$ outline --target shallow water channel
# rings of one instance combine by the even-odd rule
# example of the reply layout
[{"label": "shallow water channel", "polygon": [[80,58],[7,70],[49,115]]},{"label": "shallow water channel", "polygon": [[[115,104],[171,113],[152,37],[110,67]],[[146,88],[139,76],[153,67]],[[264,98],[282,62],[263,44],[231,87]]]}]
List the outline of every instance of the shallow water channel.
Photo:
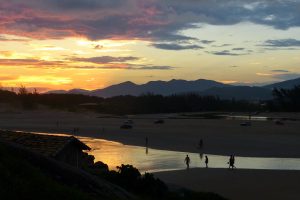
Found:
[{"label": "shallow water channel", "polygon": [[[208,164],[209,168],[228,168],[229,156],[211,155],[203,152],[195,153],[175,151],[159,150],[137,146],[127,145],[117,142],[99,139],[83,137],[78,138],[93,149],[88,153],[95,156],[95,161],[101,161],[107,164],[110,169],[115,169],[117,165],[126,164],[130,164],[136,167],[142,172],[153,172],[175,170],[186,168],[184,161],[186,154],[191,158],[190,168],[205,168],[204,158],[207,154],[209,160]],[[271,158],[249,157],[235,157],[235,166],[239,169],[259,169],[282,170],[300,170],[300,158]]]}]

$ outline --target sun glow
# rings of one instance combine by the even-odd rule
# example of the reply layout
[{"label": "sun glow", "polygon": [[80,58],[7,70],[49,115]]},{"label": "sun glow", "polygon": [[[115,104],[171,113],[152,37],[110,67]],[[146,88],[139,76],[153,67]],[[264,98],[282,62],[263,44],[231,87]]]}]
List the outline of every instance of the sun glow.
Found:
[{"label": "sun glow", "polygon": [[64,77],[48,76],[20,76],[14,80],[3,81],[5,84],[5,86],[17,86],[21,84],[27,85],[30,84],[44,84],[57,85],[68,84],[72,83],[72,79],[68,77]]}]

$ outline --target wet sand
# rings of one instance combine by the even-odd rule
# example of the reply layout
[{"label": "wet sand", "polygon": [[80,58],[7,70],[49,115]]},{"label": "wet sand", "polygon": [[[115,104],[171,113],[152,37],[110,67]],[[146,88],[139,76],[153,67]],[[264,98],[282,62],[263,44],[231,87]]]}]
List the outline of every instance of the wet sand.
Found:
[{"label": "wet sand", "polygon": [[[203,153],[221,155],[227,155],[234,154],[238,156],[277,157],[300,157],[300,121],[288,121],[282,126],[276,124],[272,121],[253,121],[251,127],[244,127],[239,125],[244,121],[236,120],[200,119],[167,119],[168,115],[140,115],[130,117],[134,120],[133,129],[129,130],[124,130],[120,129],[120,125],[127,119],[123,118],[108,118],[99,114],[91,113],[77,114],[79,113],[57,112],[37,112],[5,113],[0,113],[0,129],[20,130],[29,131],[60,133],[69,133],[82,136],[87,136],[111,140],[133,145],[141,146],[145,146],[145,137],[149,137],[149,147],[159,149],[190,152],[199,152],[197,145],[201,137],[204,141]],[[153,124],[154,120],[161,117],[165,118],[165,124]],[[78,132],[72,132],[75,127],[80,129]]]},{"label": "wet sand", "polygon": [[235,170],[221,169],[201,169],[182,170],[178,171],[162,172],[155,173],[156,177],[160,178],[164,181],[169,184],[171,188],[176,188],[180,186],[186,187],[193,190],[199,191],[214,192],[232,200],[293,200],[300,199],[299,181],[300,179],[300,171],[285,171],[263,170],[243,170],[239,169]]}]

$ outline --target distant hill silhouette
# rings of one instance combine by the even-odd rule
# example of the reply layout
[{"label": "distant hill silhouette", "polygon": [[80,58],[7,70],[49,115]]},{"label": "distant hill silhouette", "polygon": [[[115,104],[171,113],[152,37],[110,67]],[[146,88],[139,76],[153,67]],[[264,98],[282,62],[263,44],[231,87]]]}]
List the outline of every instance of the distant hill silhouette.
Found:
[{"label": "distant hill silhouette", "polygon": [[273,88],[277,88],[290,89],[297,85],[300,85],[300,77],[295,79],[285,81],[272,84],[264,86],[264,88],[273,89]]},{"label": "distant hill silhouette", "polygon": [[145,84],[139,85],[129,81],[114,85],[101,89],[92,90],[92,91],[81,89],[73,89],[68,91],[62,90],[56,90],[47,92],[47,93],[70,94],[81,94],[102,97],[110,97],[122,95],[129,95],[136,96],[149,93],[156,94],[164,95],[165,96],[174,94],[193,93],[197,93],[203,95],[208,95],[217,96],[223,99],[231,99],[233,98],[239,100],[243,99],[248,100],[263,100],[272,98],[272,88],[278,88],[291,89],[296,85],[300,85],[300,78],[291,80],[285,81],[259,87],[241,86],[235,86],[221,83],[216,81],[210,80],[201,79],[193,81],[182,80],[158,81],[151,81]]},{"label": "distant hill silhouette", "polygon": [[230,87],[232,86],[218,82],[210,80],[201,79],[193,81],[179,80],[173,80],[167,81],[151,81],[145,84],[138,85],[129,81],[107,87],[103,89],[99,89],[90,91],[87,90],[75,89],[67,91],[61,90],[57,90],[46,92],[49,93],[60,93],[83,94],[102,97],[109,97],[121,95],[130,95],[137,96],[143,94],[149,93],[165,95],[194,92],[200,92],[208,89],[214,87]]},{"label": "distant hill silhouette", "polygon": [[45,93],[54,94],[76,94],[91,95],[91,91],[82,89],[73,89],[69,90],[52,90]]},{"label": "distant hill silhouette", "polygon": [[120,95],[133,95],[135,96],[147,93],[166,95],[176,94],[180,93],[195,92],[203,91],[212,87],[224,87],[229,86],[215,81],[200,79],[193,81],[180,80],[162,81],[151,81],[145,84],[139,85],[135,84],[131,82],[125,82],[117,85],[113,85],[106,88],[92,91],[91,92],[92,95],[104,97],[108,97]]}]

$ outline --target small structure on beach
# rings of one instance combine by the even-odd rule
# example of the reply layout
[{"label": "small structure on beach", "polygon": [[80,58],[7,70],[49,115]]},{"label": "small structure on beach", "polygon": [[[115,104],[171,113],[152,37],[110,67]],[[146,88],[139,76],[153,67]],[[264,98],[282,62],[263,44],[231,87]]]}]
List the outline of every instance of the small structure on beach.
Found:
[{"label": "small structure on beach", "polygon": [[61,136],[42,134],[27,133],[23,132],[7,131],[0,131],[0,140],[7,143],[21,147],[31,152],[36,153],[43,156],[53,158],[56,160],[72,165],[76,167],[81,168],[88,165],[93,164],[93,158],[83,151],[90,150],[88,146],[76,138],[72,136]]}]

